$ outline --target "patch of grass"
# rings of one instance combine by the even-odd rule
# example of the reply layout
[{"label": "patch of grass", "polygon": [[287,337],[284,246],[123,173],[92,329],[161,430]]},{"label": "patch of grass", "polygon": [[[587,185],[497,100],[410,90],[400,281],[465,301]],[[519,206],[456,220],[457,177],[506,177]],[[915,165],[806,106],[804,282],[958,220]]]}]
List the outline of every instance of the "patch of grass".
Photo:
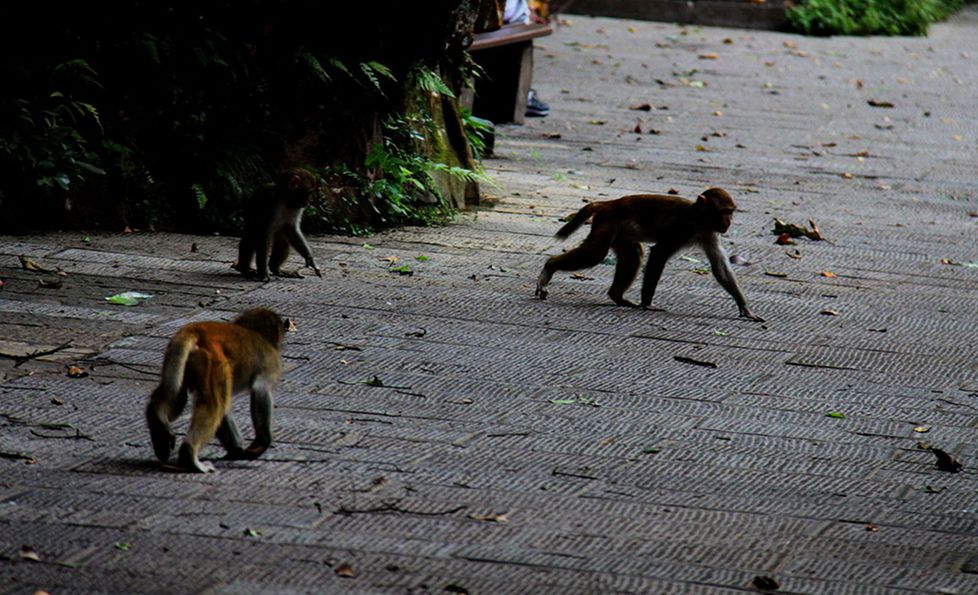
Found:
[{"label": "patch of grass", "polygon": [[797,29],[807,34],[822,35],[840,34],[845,35],[926,35],[929,24],[945,19],[962,7],[964,0],[807,0],[787,10],[788,21]]}]

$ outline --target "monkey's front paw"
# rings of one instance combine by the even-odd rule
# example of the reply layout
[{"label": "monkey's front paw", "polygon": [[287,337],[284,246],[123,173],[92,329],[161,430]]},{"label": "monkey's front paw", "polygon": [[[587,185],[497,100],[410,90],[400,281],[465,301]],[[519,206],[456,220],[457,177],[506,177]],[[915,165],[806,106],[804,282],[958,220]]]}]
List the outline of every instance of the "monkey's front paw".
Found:
[{"label": "monkey's front paw", "polygon": [[320,270],[312,259],[307,259],[304,266],[313,270],[317,277],[323,277]]},{"label": "monkey's front paw", "polygon": [[548,292],[545,288],[538,285],[535,291],[535,297],[537,297],[541,300],[545,300],[548,296]]}]

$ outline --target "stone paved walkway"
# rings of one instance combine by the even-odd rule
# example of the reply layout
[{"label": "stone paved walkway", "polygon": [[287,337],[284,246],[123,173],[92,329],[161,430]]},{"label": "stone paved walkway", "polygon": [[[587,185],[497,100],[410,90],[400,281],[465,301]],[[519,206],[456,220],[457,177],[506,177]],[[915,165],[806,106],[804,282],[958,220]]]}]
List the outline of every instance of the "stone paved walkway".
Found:
[{"label": "stone paved walkway", "polygon": [[[0,474],[0,593],[71,593],[714,593],[751,591],[756,577],[768,577],[789,593],[978,593],[978,129],[978,7],[973,6],[924,38],[812,39],[785,34],[577,17],[537,45],[535,85],[552,115],[500,131],[487,208],[462,215],[448,228],[401,229],[369,238],[317,237],[312,242],[325,277],[252,284],[229,273],[235,239],[161,234],[0,237]],[[162,472],[153,462],[142,414],[167,338],[188,320],[223,319],[260,304],[294,317],[299,331],[287,337],[285,378],[277,398],[275,447],[256,462],[216,462],[218,473],[200,477]],[[555,277],[547,302],[532,299],[534,280],[545,258],[566,247],[552,238],[561,217],[590,200],[673,188],[690,197],[712,184],[728,188],[742,207],[727,238],[742,288],[765,326],[738,319],[735,306],[707,274],[696,250],[669,263],[657,296],[658,313],[614,308],[605,296],[613,266]],[[827,241],[774,245],[774,217],[799,224],[815,219]],[[55,276],[20,270],[20,254],[68,272],[60,288],[38,287]],[[103,298],[129,289],[154,295],[139,307],[109,306]],[[923,440],[962,462],[961,473],[939,471]],[[411,277],[389,271],[389,256],[412,268]],[[61,348],[16,366],[15,355]],[[715,363],[715,370],[678,361],[677,356]],[[67,378],[68,364],[82,366],[88,377]]]}]

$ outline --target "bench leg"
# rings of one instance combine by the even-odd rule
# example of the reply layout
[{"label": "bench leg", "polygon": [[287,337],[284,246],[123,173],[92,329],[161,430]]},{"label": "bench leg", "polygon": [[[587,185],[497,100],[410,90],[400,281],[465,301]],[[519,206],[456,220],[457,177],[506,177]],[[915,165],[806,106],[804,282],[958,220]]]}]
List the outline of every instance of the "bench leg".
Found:
[{"label": "bench leg", "polygon": [[524,122],[528,94],[532,81],[533,59],[533,41],[519,43],[475,52],[473,58],[485,72],[485,76],[477,79],[472,111],[475,115],[497,123],[511,122],[520,124]]},{"label": "bench leg", "polygon": [[520,64],[518,74],[514,109],[512,120],[515,123],[520,124],[524,123],[528,94],[530,90],[532,82],[533,64],[533,47],[532,42],[525,44],[520,59]]}]

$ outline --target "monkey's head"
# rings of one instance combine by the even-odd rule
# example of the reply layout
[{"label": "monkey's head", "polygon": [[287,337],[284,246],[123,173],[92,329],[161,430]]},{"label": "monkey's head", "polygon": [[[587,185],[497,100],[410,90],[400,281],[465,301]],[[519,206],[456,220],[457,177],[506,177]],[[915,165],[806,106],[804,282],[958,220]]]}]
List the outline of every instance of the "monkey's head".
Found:
[{"label": "monkey's head", "polygon": [[281,346],[285,331],[285,322],[274,312],[266,308],[254,308],[243,313],[233,320],[234,324],[247,328],[259,334],[277,348]]},{"label": "monkey's head", "polygon": [[308,206],[319,194],[319,184],[315,177],[309,171],[299,168],[285,170],[280,173],[276,185],[285,195],[288,206],[294,208]]},{"label": "monkey's head", "polygon": [[709,228],[719,233],[725,233],[731,225],[733,214],[736,210],[736,205],[731,196],[724,190],[720,188],[710,188],[699,195],[696,200],[695,206],[702,214],[703,219]]}]

